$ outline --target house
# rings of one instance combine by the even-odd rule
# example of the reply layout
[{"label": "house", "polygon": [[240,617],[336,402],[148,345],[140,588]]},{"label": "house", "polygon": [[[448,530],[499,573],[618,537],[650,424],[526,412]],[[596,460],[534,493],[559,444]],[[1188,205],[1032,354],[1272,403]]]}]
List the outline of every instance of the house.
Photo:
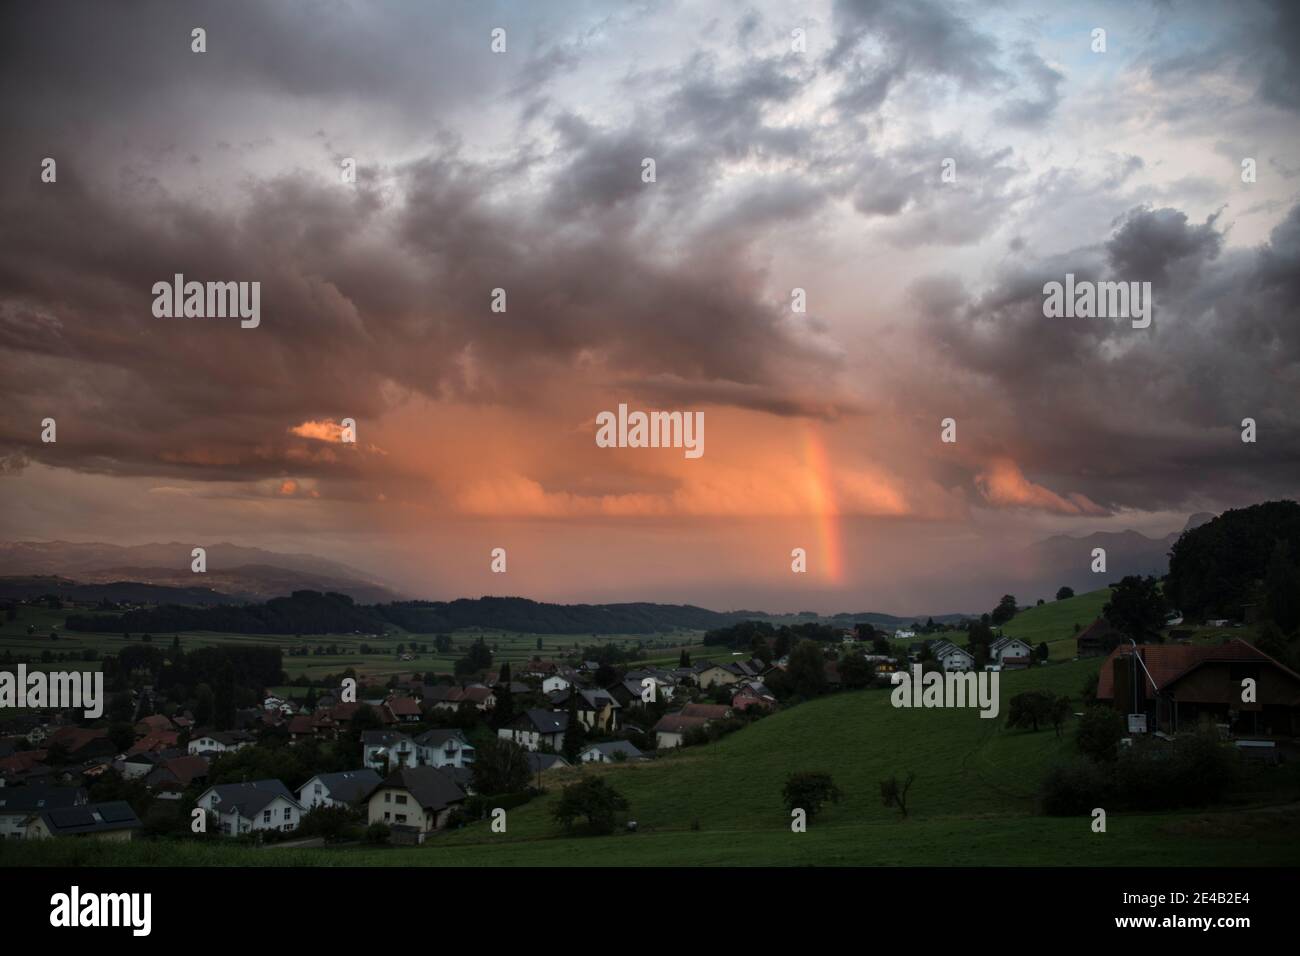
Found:
[{"label": "house", "polygon": [[27,822],[35,815],[47,810],[64,809],[84,805],[88,798],[85,790],[79,788],[44,786],[0,787],[0,840],[25,838]]},{"label": "house", "polygon": [[370,769],[319,774],[311,778],[298,789],[298,801],[307,812],[316,807],[352,806],[367,798],[382,781],[378,773]]},{"label": "house", "polygon": [[687,716],[677,713],[664,715],[653,728],[656,736],[656,748],[661,750],[679,747],[683,745],[687,734],[692,730],[706,728],[709,723],[708,718]]},{"label": "house", "polygon": [[553,753],[530,752],[526,754],[529,764],[530,772],[534,777],[559,768],[566,768],[572,766],[562,755]]},{"label": "house", "polygon": [[554,750],[559,750],[563,743],[563,738],[568,726],[568,715],[564,711],[557,712],[538,709],[528,709],[507,726],[498,730],[498,738],[510,740],[530,751],[537,751],[543,746],[547,746]]},{"label": "house", "polygon": [[551,698],[552,706],[558,710],[567,710],[571,695],[576,695],[575,709],[580,723],[588,730],[597,730],[604,733],[613,734],[618,728],[618,713],[621,709],[621,704],[609,691],[594,689],[573,689],[557,694]]},{"label": "house", "polygon": [[464,688],[439,685],[429,689],[427,698],[435,709],[455,712],[462,706],[471,706],[480,711],[486,711],[494,708],[496,701],[495,695],[491,688],[481,685],[473,685]]},{"label": "house", "polygon": [[303,807],[279,779],[265,779],[251,782],[219,785],[209,788],[198,798],[197,805],[217,818],[218,832],[226,836],[235,836],[257,831],[277,830],[287,832],[295,830],[300,823]]},{"label": "house", "polygon": [[128,780],[146,777],[157,767],[162,759],[155,753],[145,751],[129,755],[118,764],[117,768],[123,777]]},{"label": "house", "polygon": [[70,837],[123,842],[131,840],[143,824],[126,801],[111,801],[60,808],[46,808],[33,815],[26,824],[24,835],[26,839],[42,839],[56,837]]},{"label": "house", "polygon": [[204,732],[188,742],[187,751],[191,755],[233,752],[240,750],[255,743],[255,738],[252,734],[245,731],[220,731]]},{"label": "house", "polygon": [[562,691],[567,691],[573,684],[564,677],[557,674],[552,674],[547,676],[542,680],[541,687],[543,693],[548,695]]},{"label": "house", "polygon": [[1076,640],[1076,652],[1078,657],[1106,656],[1122,643],[1126,643],[1127,639],[1104,618],[1099,618],[1078,634]]},{"label": "house", "polygon": [[592,744],[582,749],[578,755],[579,762],[587,763],[593,762],[608,763],[644,759],[643,753],[627,740],[616,741]]},{"label": "house", "polygon": [[163,715],[152,715],[135,722],[134,731],[137,736],[146,736],[152,733],[159,733],[172,731],[176,729],[171,720]]},{"label": "house", "polygon": [[775,707],[777,702],[775,696],[760,682],[754,681],[744,685],[732,697],[731,706],[734,711],[743,712],[754,708],[764,710],[771,710]]},{"label": "house", "polygon": [[417,766],[419,762],[418,749],[413,740],[409,735],[393,731],[364,731],[361,738],[363,753],[363,766],[383,771],[399,766]]},{"label": "house", "polygon": [[394,843],[422,843],[428,834],[444,827],[453,807],[464,802],[466,795],[448,772],[434,767],[400,767],[382,781],[367,797],[369,823],[386,823],[392,828]]},{"label": "house", "polygon": [[930,648],[933,658],[940,663],[945,672],[968,671],[974,669],[975,659],[971,653],[947,640],[939,640],[932,644]]},{"label": "house", "polygon": [[157,793],[160,799],[179,799],[183,791],[194,785],[206,784],[210,763],[207,757],[197,755],[187,756],[172,757],[161,761],[149,774],[145,779],[146,786]]},{"label": "house", "polygon": [[717,685],[726,685],[734,683],[740,680],[742,676],[734,668],[705,661],[695,665],[691,669],[697,686],[703,689],[707,689]]},{"label": "house", "polygon": [[893,636],[897,640],[910,640],[916,636],[916,631],[912,629],[896,629]]},{"label": "house", "polygon": [[472,766],[475,759],[475,749],[468,741],[460,729],[434,729],[415,737],[413,741],[417,749],[417,764],[439,767],[463,768]]},{"label": "house", "polygon": [[[1233,638],[1216,645],[1120,645],[1114,649],[1103,664],[1098,678],[1097,701],[1110,704],[1124,714],[1146,714],[1148,729],[1174,733],[1194,729],[1203,717],[1228,726],[1232,734],[1290,737],[1300,734],[1300,675],[1240,638]],[[1255,702],[1242,702],[1242,682],[1248,678],[1255,681]]]},{"label": "house", "polygon": [[1000,637],[990,645],[988,654],[990,663],[996,663],[1008,669],[1029,666],[1033,661],[1034,649],[1026,642],[1017,638]]},{"label": "house", "polygon": [[388,699],[383,706],[395,723],[418,723],[423,719],[419,704],[414,698],[406,696],[395,696]]}]

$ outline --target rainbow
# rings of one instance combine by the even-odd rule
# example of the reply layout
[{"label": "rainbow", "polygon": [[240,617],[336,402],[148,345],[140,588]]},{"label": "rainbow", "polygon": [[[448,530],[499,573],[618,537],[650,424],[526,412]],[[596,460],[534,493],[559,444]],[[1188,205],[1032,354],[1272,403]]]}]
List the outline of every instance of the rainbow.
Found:
[{"label": "rainbow", "polygon": [[804,461],[807,478],[807,490],[811,513],[816,523],[816,533],[819,546],[817,552],[809,555],[809,568],[814,571],[819,564],[826,578],[837,584],[843,581],[844,565],[838,507],[830,461],[819,426],[809,421],[804,428]]}]

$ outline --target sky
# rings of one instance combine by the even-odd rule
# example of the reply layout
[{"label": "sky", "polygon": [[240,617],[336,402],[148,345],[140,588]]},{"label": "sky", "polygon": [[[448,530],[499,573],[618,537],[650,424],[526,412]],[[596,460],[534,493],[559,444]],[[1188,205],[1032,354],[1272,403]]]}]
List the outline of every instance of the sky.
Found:
[{"label": "sky", "polygon": [[[983,611],[1021,580],[1026,546],[1049,535],[1132,529],[1157,537],[1181,529],[1188,516],[1298,494],[1300,422],[1300,7],[1293,3],[805,2],[141,2],[123,6],[58,1],[6,4],[0,14],[0,540],[230,542],[332,557],[424,599],[511,593],[543,600],[689,602],[720,609],[924,612]],[[1154,321],[1045,316],[1043,285],[1065,278],[1150,283]],[[598,415],[619,408],[704,413],[704,453],[596,444]],[[260,282],[259,325],[224,317],[157,317],[154,284],[186,281]],[[491,549],[506,549],[507,572],[491,571]]]}]

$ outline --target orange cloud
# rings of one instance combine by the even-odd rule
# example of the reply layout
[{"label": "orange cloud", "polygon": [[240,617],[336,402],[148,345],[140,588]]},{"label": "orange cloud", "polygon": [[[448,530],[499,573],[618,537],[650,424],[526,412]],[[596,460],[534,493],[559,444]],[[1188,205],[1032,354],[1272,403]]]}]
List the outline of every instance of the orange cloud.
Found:
[{"label": "orange cloud", "polygon": [[1107,511],[1082,494],[1073,493],[1063,496],[1027,479],[1015,462],[1008,459],[996,459],[974,479],[976,486],[987,503],[998,507],[1027,508],[1068,515],[1105,515]]}]

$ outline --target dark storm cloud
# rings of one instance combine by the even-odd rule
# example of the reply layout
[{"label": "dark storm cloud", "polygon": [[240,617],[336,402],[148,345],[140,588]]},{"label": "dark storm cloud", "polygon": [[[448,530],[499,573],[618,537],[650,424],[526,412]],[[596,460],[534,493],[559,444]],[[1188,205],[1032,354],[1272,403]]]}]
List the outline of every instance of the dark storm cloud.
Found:
[{"label": "dark storm cloud", "polygon": [[[1300,381],[1300,206],[1296,206],[1261,249],[1224,253],[1215,217],[1197,224],[1175,209],[1135,209],[1125,216],[1105,243],[1054,259],[1020,265],[980,295],[971,295],[955,281],[936,278],[916,285],[915,294],[927,339],[954,371],[954,393],[942,396],[947,406],[964,408],[969,435],[985,436],[986,453],[1008,454],[1038,474],[1070,475],[1074,487],[1102,505],[1158,509],[1183,506],[1197,495],[1233,503],[1283,491],[1294,494],[1300,456],[1300,414],[1294,401]],[[1153,330],[1134,330],[1127,321],[1043,317],[1043,283],[1062,280],[1067,270],[1080,279],[1156,282]],[[1240,442],[1241,420],[1256,418],[1261,437],[1255,445]]]}]

